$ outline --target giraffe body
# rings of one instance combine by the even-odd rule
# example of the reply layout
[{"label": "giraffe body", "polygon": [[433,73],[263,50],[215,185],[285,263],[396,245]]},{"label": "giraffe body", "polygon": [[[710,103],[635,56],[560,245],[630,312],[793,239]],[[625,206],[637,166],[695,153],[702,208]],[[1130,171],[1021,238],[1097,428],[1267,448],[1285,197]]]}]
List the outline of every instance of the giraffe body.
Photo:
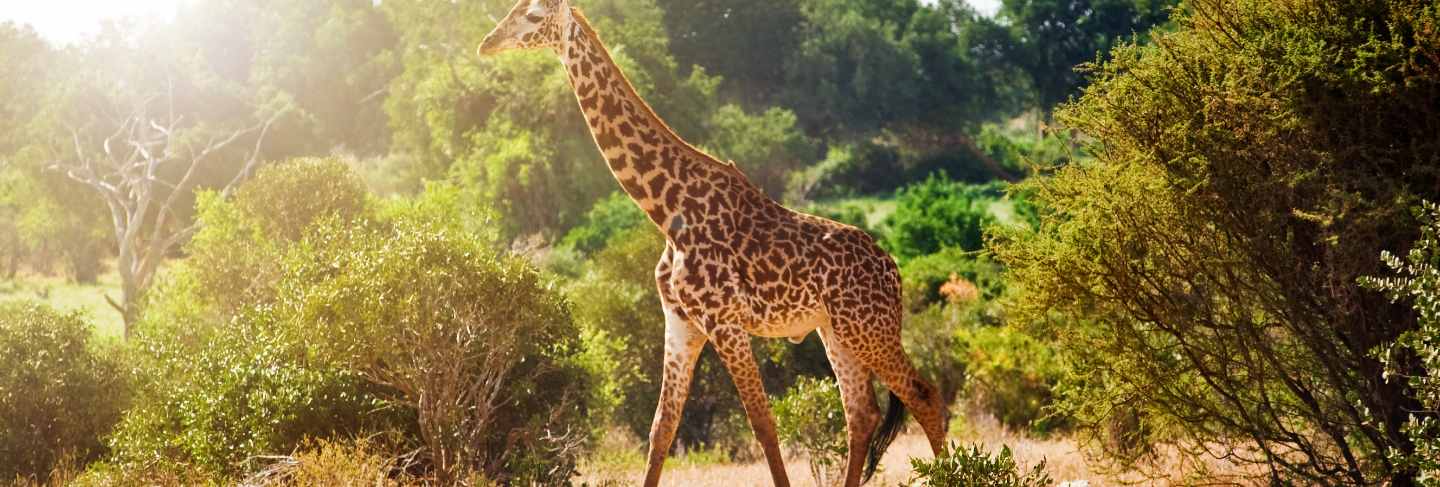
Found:
[{"label": "giraffe body", "polygon": [[788,485],[769,405],[750,346],[750,336],[788,338],[795,342],[817,330],[837,376],[846,412],[849,453],[845,486],[859,486],[866,452],[883,449],[894,433],[874,434],[881,421],[871,382],[876,375],[916,415],[936,454],[942,452],[945,420],[941,399],[933,386],[918,375],[900,345],[900,277],[894,261],[866,233],[854,227],[786,209],[752,184],[734,164],[720,161],[686,143],[666,125],[635,92],[585,18],[564,0],[521,0],[480,46],[481,55],[516,48],[552,48],[560,56],[594,139],[619,185],[666,237],[666,247],[654,271],[666,321],[665,354],[660,398],[651,431],[646,486],[658,485],[661,467],[676,432],[697,358],[706,343],[713,345],[730,373],[777,485]]}]

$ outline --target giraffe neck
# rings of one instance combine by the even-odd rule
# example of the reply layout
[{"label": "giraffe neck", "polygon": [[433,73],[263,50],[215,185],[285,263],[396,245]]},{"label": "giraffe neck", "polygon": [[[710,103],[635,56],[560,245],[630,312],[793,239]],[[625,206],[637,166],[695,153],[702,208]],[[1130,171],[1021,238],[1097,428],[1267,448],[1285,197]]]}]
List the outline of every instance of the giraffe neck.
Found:
[{"label": "giraffe neck", "polygon": [[695,209],[713,209],[717,194],[726,190],[742,191],[755,189],[732,164],[722,163],[690,145],[664,123],[638,94],[612,59],[608,51],[582,14],[573,7],[570,12],[573,19],[558,50],[588,127],[610,170],[625,192],[668,237],[682,227],[699,223],[704,213]]}]

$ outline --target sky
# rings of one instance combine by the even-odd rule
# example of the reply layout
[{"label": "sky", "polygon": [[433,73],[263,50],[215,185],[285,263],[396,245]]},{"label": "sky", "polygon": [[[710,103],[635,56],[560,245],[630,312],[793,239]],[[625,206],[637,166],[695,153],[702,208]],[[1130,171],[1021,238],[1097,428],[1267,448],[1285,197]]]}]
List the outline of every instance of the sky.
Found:
[{"label": "sky", "polygon": [[[42,37],[59,44],[68,44],[97,33],[103,19],[134,17],[148,18],[157,17],[167,20],[173,17],[176,7],[183,0],[0,0],[0,22],[8,21],[31,25]],[[998,9],[1000,0],[966,0],[983,14],[992,15]]]},{"label": "sky", "polygon": [[2,0],[0,4],[0,22],[8,21],[32,26],[42,37],[59,44],[68,44],[98,32],[103,19],[125,18],[129,17],[171,19],[180,0]]}]

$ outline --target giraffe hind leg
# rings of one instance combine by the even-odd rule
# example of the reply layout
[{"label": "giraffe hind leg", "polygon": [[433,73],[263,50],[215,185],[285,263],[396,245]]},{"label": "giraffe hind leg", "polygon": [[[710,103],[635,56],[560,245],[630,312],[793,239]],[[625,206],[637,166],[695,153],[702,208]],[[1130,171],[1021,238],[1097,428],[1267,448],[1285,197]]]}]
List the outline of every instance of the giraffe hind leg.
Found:
[{"label": "giraffe hind leg", "polygon": [[831,329],[826,325],[820,329],[820,336],[838,383],[845,414],[846,423],[848,455],[844,471],[844,487],[858,487],[862,482],[862,473],[870,473],[865,471],[867,454],[871,450],[873,437],[880,420],[880,413],[876,405],[871,374],[845,346],[837,341]]},{"label": "giraffe hind leg", "polygon": [[[944,451],[948,423],[943,399],[934,385],[922,377],[914,367],[903,349],[900,337],[900,313],[886,314],[876,323],[867,323],[855,316],[834,316],[837,339],[851,348],[862,363],[882,381],[913,415],[924,431],[934,454],[939,455]],[[900,405],[891,405],[892,411]]]}]

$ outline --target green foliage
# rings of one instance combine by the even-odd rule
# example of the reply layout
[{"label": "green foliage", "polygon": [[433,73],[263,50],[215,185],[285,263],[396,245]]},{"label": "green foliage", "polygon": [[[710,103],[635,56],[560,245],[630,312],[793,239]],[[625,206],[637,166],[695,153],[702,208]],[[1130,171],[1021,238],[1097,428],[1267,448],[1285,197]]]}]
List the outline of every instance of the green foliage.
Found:
[{"label": "green foliage", "polygon": [[270,165],[240,187],[232,200],[223,200],[213,193],[201,195],[199,217],[202,227],[186,248],[191,257],[154,290],[130,346],[137,385],[136,400],[111,441],[121,473],[152,464],[189,465],[206,475],[235,476],[254,466],[245,462],[253,456],[291,451],[307,435],[354,434],[374,426],[400,423],[393,411],[371,414],[380,404],[374,390],[352,371],[313,358],[306,349],[307,337],[286,332],[289,324],[276,315],[272,306],[280,297],[276,286],[286,274],[285,260],[294,253],[310,251],[301,241],[321,221],[350,226],[374,212],[362,185],[343,163],[332,159],[305,159]]},{"label": "green foliage", "polygon": [[497,255],[485,242],[463,234],[439,233],[401,220],[382,225],[325,226],[308,243],[315,250],[295,257],[279,286],[281,301],[276,308],[294,338],[308,342],[308,352],[326,362],[338,364],[379,388],[386,403],[413,418],[432,473],[442,482],[450,482],[475,472],[512,482],[548,484],[569,478],[592,426],[586,422],[589,379],[576,360],[580,335],[561,296],[521,258]]},{"label": "green foliage", "polygon": [[975,251],[983,248],[983,229],[995,222],[988,210],[989,203],[999,196],[999,185],[969,185],[952,181],[943,172],[928,178],[923,182],[901,189],[897,196],[897,209],[885,220],[886,234],[880,244],[903,263],[912,258],[934,253],[947,248]]},{"label": "green foliage", "polygon": [[202,193],[197,200],[197,217],[203,226],[185,247],[190,256],[183,271],[197,295],[189,298],[161,299],[157,306],[199,304],[223,316],[237,314],[244,307],[273,300],[275,284],[279,278],[285,253],[302,239],[310,228],[320,221],[334,218],[346,223],[372,212],[364,186],[345,164],[336,159],[297,159],[267,166],[237,189],[231,202],[223,200],[215,193]]},{"label": "green foliage", "polygon": [[837,478],[841,477],[847,451],[846,422],[838,385],[831,379],[801,377],[773,407],[779,439],[787,446],[806,455],[811,472],[818,485],[832,485]]},{"label": "green foliage", "polygon": [[969,7],[957,2],[940,2],[933,6],[910,0],[859,1],[855,0],[808,0],[799,3],[804,20],[799,29],[799,42],[793,52],[784,53],[785,90],[780,99],[797,113],[809,133],[875,133],[882,128],[901,133],[940,133],[974,126],[1011,109],[1013,72],[1002,65],[981,66],[965,34],[978,17]]},{"label": "green foliage", "polygon": [[1044,470],[1045,464],[1043,460],[1022,475],[1008,445],[1002,447],[1001,451],[993,456],[982,451],[978,445],[972,445],[967,450],[952,442],[946,454],[929,461],[918,458],[911,458],[913,473],[911,478],[905,485],[920,485],[932,487],[1046,487],[1055,483]]},{"label": "green foliage", "polygon": [[908,311],[917,312],[947,301],[941,293],[941,287],[955,276],[975,285],[979,292],[978,299],[987,300],[999,297],[1004,291],[1003,268],[986,256],[966,251],[956,247],[945,247],[937,252],[916,257],[906,262],[901,268],[903,299]]},{"label": "green foliage", "polygon": [[575,250],[586,256],[603,248],[615,236],[626,233],[632,229],[643,227],[649,222],[643,211],[623,193],[616,191],[606,198],[599,201],[586,213],[583,222],[569,230],[561,241],[561,245]]},{"label": "green foliage", "polygon": [[1075,69],[1077,65],[1107,58],[1111,50],[1131,36],[1143,38],[1151,28],[1167,22],[1171,9],[1180,4],[1179,0],[1003,0],[998,17],[1009,23],[1011,37],[1005,44],[1011,61],[1025,72],[1033,86],[1036,106],[1044,110],[1078,94],[1089,81],[1083,71]]},{"label": "green foliage", "polygon": [[965,365],[969,400],[984,411],[993,415],[1008,427],[1046,433],[1066,426],[1066,417],[1052,415],[1055,387],[1063,378],[1067,368],[1050,346],[1010,326],[973,326],[959,328],[955,340],[956,354]]},{"label": "green foliage", "polygon": [[757,115],[748,114],[737,105],[725,105],[716,111],[708,124],[706,147],[718,158],[735,161],[742,169],[750,180],[772,197],[779,198],[784,194],[787,179],[792,171],[800,170],[812,162],[816,155],[813,142],[798,129],[796,115],[785,109],[773,107]]},{"label": "green foliage", "polygon": [[825,158],[818,163],[801,171],[792,174],[787,184],[787,199],[799,201],[824,198],[848,197],[865,194],[875,194],[903,185],[904,170],[901,164],[900,153],[893,148],[868,141],[861,141],[853,144],[834,144],[829,147]]},{"label": "green foliage", "polygon": [[[1440,206],[1425,201],[1417,212],[1421,223],[1421,237],[1403,258],[1385,251],[1381,258],[1393,273],[1391,277],[1365,277],[1360,281],[1365,287],[1383,292],[1393,300],[1408,300],[1419,319],[1419,328],[1402,334],[1394,345],[1386,348],[1384,357],[1388,367],[1389,381],[1404,380],[1414,390],[1421,407],[1408,418],[1404,431],[1415,445],[1413,453],[1392,452],[1397,463],[1417,469],[1421,485],[1440,486],[1440,412]],[[1416,374],[1414,361],[1418,361],[1425,374]]]},{"label": "green foliage", "polygon": [[373,392],[355,373],[307,357],[304,338],[288,335],[274,318],[257,312],[220,324],[192,321],[169,323],[144,322],[130,342],[135,352],[129,358],[138,375],[136,399],[109,441],[118,463],[143,468],[147,465],[193,466],[208,475],[227,477],[239,475],[256,466],[250,463],[255,456],[291,451],[305,437],[360,433],[376,419],[371,413],[381,406]]},{"label": "green foliage", "polygon": [[[1254,0],[1189,2],[1176,32],[1157,35],[1152,45],[1118,47],[1081,100],[1057,113],[1060,120],[1091,138],[1092,161],[1075,162],[1028,186],[1044,209],[1039,230],[1002,229],[994,251],[1011,271],[1010,284],[1025,291],[1010,314],[1041,336],[1053,337],[1075,373],[1062,390],[1062,405],[1093,438],[1122,413],[1139,419],[1131,431],[1147,431],[1146,444],[1174,446],[1188,457],[1227,455],[1243,463],[1264,464],[1267,477],[1284,482],[1407,483],[1417,472],[1387,459],[1390,451],[1409,456],[1416,447],[1399,433],[1420,404],[1414,392],[1388,375],[1372,351],[1419,327],[1412,311],[1353,285],[1358,277],[1381,274],[1380,250],[1409,247],[1417,232],[1406,208],[1419,198],[1436,197],[1440,120],[1435,113],[1406,108],[1440,98],[1440,80],[1432,69],[1440,48],[1433,35],[1438,12],[1429,4],[1357,1],[1319,3]],[[1122,450],[1109,456],[1128,465],[1137,458]],[[1424,373],[1410,362],[1408,376]]]},{"label": "green foliage", "polygon": [[91,343],[91,327],[79,314],[61,314],[46,307],[20,302],[0,303],[0,478],[10,480],[19,477],[45,482],[52,471],[66,461],[83,463],[95,459],[105,451],[100,439],[114,426],[126,402],[126,387],[120,365]]}]

